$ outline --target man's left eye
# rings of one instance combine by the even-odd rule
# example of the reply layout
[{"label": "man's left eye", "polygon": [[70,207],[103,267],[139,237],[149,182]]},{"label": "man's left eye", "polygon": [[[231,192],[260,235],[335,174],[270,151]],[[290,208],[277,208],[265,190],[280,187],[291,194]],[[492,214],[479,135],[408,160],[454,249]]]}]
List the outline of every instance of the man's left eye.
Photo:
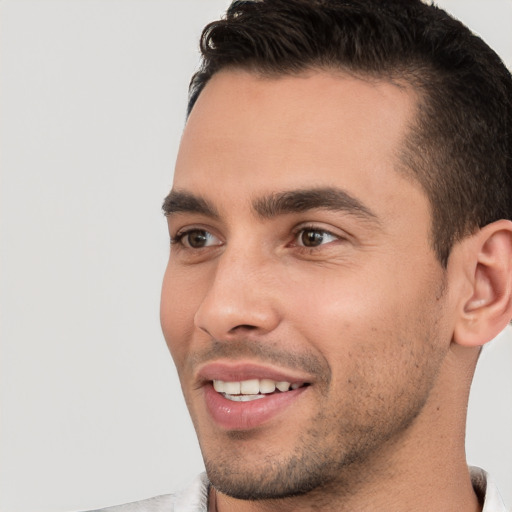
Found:
[{"label": "man's left eye", "polygon": [[296,241],[300,247],[301,246],[311,248],[316,247],[338,240],[338,237],[327,231],[319,229],[305,228],[298,233],[296,237]]}]

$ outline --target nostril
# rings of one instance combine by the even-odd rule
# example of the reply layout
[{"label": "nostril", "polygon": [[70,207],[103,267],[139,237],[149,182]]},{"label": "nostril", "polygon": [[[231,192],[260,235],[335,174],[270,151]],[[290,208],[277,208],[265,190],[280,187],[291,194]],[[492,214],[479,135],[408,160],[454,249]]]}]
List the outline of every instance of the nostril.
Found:
[{"label": "nostril", "polygon": [[235,332],[238,330],[246,330],[251,331],[257,329],[257,327],[253,325],[246,324],[242,324],[237,326],[236,326],[231,329],[230,328],[230,332]]}]

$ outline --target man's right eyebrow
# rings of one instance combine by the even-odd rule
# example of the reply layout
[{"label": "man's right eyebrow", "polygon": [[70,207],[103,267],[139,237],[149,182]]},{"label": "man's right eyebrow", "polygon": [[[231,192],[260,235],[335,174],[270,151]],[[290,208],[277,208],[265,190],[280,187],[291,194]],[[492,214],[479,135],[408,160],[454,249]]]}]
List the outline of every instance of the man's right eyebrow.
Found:
[{"label": "man's right eyebrow", "polygon": [[218,218],[219,215],[215,207],[209,202],[203,198],[184,191],[172,190],[171,191],[164,200],[162,207],[163,212],[165,216],[169,216],[173,214],[182,213],[194,213],[204,215],[209,217]]}]

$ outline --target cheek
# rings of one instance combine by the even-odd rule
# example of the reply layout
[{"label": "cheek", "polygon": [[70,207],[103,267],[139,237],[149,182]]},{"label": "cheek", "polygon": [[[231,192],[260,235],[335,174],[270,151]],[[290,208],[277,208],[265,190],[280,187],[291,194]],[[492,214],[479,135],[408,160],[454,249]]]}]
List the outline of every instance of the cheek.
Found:
[{"label": "cheek", "polygon": [[189,349],[190,342],[194,327],[194,318],[201,295],[201,290],[197,283],[188,279],[175,269],[172,263],[169,263],[165,272],[162,289],[160,308],[160,318],[162,330],[167,344],[178,370]]},{"label": "cheek", "polygon": [[364,273],[355,268],[343,269],[330,273],[329,279],[310,280],[305,276],[306,284],[303,288],[289,287],[287,311],[294,315],[289,322],[300,329],[307,340],[335,366],[368,366],[391,368],[399,368],[402,361],[420,353],[435,341],[432,331],[436,322],[443,313],[436,299],[440,285],[440,275],[419,274],[417,269],[409,269],[407,264],[401,264],[392,272],[393,265],[388,261],[385,272],[376,272],[366,265]]},{"label": "cheek", "polygon": [[299,285],[287,286],[287,297],[286,301],[288,313],[294,316],[289,320],[292,325],[301,326],[301,330],[312,343],[318,344],[318,349],[329,354],[334,354],[345,351],[353,344],[360,344],[362,333],[370,329],[375,319],[375,313],[382,310],[385,301],[378,289],[371,287],[364,275],[357,275],[350,269],[336,269],[323,279],[318,275],[311,278],[305,274]]}]

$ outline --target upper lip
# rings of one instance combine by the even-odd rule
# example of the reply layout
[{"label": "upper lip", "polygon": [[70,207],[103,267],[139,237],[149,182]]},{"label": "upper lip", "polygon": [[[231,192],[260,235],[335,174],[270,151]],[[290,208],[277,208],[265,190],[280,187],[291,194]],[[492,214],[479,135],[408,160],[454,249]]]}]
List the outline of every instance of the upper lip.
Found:
[{"label": "upper lip", "polygon": [[219,380],[227,382],[235,382],[253,379],[266,379],[273,380],[277,382],[288,382],[293,383],[297,382],[304,383],[310,383],[311,379],[304,375],[300,375],[295,371],[288,369],[283,369],[251,362],[229,361],[213,361],[200,366],[196,374],[198,382],[203,385],[214,380]]}]

